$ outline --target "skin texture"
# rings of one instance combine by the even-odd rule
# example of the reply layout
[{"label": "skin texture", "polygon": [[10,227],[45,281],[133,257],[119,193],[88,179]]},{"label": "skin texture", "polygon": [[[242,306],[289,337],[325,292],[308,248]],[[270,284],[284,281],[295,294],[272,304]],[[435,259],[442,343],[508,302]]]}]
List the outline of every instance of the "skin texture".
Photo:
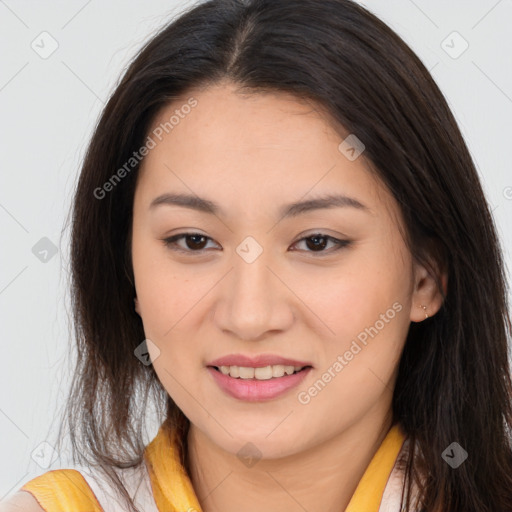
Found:
[{"label": "skin texture", "polygon": [[[192,482],[205,512],[258,511],[340,511],[346,507],[361,477],[391,425],[391,401],[397,366],[410,323],[425,320],[424,304],[430,317],[438,311],[442,299],[428,270],[413,261],[399,232],[400,210],[390,193],[369,171],[363,155],[351,162],[337,147],[344,138],[314,105],[283,93],[241,94],[227,81],[206,89],[190,91],[158,114],[152,128],[164,122],[192,96],[199,102],[147,155],[140,170],[134,201],[132,252],[137,297],[135,303],[147,336],[159,350],[149,347],[154,367],[165,389],[192,422],[188,439]],[[314,367],[300,386],[275,399],[262,402],[240,401],[225,394],[214,382],[206,365],[216,358],[235,353],[249,355],[268,353],[308,362]],[[350,347],[353,340],[397,302],[402,308],[307,405],[299,402],[297,394],[313,385]],[[288,219],[279,219],[281,205],[338,192],[355,198],[371,209],[370,213],[351,207],[316,210]],[[213,215],[176,206],[148,207],[155,197],[170,192],[198,195],[219,203],[226,215]],[[185,232],[198,232],[208,237],[201,255],[193,250],[199,243],[182,238],[176,244],[190,253],[179,253],[165,246],[161,239]],[[321,252],[303,239],[318,232],[352,242],[336,251],[332,241]],[[252,236],[264,251],[249,265],[235,250],[247,236]],[[249,441],[263,454],[253,467],[246,467],[236,454]]]}]

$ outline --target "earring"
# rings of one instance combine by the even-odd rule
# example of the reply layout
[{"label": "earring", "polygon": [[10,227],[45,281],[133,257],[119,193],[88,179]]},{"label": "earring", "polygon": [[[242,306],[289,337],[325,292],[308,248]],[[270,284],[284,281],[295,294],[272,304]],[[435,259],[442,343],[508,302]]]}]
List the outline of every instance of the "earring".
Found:
[{"label": "earring", "polygon": [[423,308],[425,313],[425,319],[429,318],[429,316],[426,311],[427,309],[428,308],[424,305],[420,305],[422,306],[417,306]]}]

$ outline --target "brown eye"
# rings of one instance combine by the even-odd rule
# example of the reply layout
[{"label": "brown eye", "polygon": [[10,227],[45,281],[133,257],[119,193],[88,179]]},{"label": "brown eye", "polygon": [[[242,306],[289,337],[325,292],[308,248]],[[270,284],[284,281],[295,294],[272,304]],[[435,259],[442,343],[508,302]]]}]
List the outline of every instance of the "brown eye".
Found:
[{"label": "brown eye", "polygon": [[199,250],[203,249],[206,244],[206,239],[208,238],[202,235],[192,234],[194,235],[189,235],[185,236],[185,241],[188,248],[195,250]]},{"label": "brown eye", "polygon": [[318,236],[314,235],[305,239],[306,243],[306,246],[313,251],[322,250],[325,248],[328,242],[328,238],[324,236]]},{"label": "brown eye", "polygon": [[[182,252],[198,252],[203,251],[208,240],[212,240],[206,236],[199,233],[183,233],[164,239],[163,241],[165,246],[170,248],[170,249]],[[177,243],[180,239],[185,239],[185,247]]]},{"label": "brown eye", "polygon": [[[306,247],[306,252],[309,252],[325,254],[330,254],[342,248],[350,245],[351,241],[349,240],[340,240],[325,234],[317,233],[303,238],[294,244],[295,245],[299,244],[304,242]],[[331,250],[324,250],[329,242],[334,243],[334,249],[331,245]]]},{"label": "brown eye", "polygon": [[[174,251],[185,253],[196,253],[200,254],[205,251],[205,247],[208,241],[212,241],[212,239],[200,233],[182,233],[162,240],[165,246]],[[321,233],[315,233],[296,242],[292,247],[300,243],[305,243],[306,248],[302,251],[312,253],[317,253],[321,256],[330,254],[338,250],[351,244],[351,240],[340,240],[328,235]],[[329,248],[332,250],[325,250],[329,243],[334,244]],[[182,241],[184,238],[185,244],[179,244],[178,241]]]}]

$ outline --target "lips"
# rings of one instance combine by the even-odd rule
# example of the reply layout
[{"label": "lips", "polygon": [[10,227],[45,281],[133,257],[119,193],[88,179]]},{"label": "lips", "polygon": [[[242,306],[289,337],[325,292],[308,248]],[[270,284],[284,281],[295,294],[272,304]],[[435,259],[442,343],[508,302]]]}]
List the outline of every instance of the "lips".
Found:
[{"label": "lips", "polygon": [[[268,400],[272,400],[289,395],[292,390],[297,387],[305,380],[312,370],[310,366],[288,375],[284,375],[280,377],[261,380],[257,378],[235,378],[229,375],[224,374],[212,365],[207,369],[211,377],[221,391],[228,397],[247,402],[263,402]],[[284,368],[284,365],[276,365],[271,368]],[[289,361],[302,363],[300,361],[288,360]],[[293,369],[293,366],[287,367]]]},{"label": "lips", "polygon": [[210,367],[230,366],[249,367],[254,368],[278,365],[299,367],[308,367],[313,365],[310,362],[292,359],[270,354],[260,354],[256,356],[247,356],[240,354],[232,354],[213,360],[206,365]]}]

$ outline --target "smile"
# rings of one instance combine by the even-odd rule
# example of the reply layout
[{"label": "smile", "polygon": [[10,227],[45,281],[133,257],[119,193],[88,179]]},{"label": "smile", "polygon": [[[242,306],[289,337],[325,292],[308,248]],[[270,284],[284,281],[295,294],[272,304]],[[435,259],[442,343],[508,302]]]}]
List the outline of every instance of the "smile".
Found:
[{"label": "smile", "polygon": [[287,366],[277,364],[279,365],[270,365],[262,367],[227,366],[215,367],[223,374],[235,378],[247,379],[268,380],[272,378],[279,378],[285,375],[291,375],[303,369],[303,366]]},{"label": "smile", "polygon": [[208,371],[219,388],[230,397],[245,401],[263,401],[278,398],[299,385],[311,370],[311,366],[300,366],[270,365],[263,367],[221,366],[209,366]]}]

